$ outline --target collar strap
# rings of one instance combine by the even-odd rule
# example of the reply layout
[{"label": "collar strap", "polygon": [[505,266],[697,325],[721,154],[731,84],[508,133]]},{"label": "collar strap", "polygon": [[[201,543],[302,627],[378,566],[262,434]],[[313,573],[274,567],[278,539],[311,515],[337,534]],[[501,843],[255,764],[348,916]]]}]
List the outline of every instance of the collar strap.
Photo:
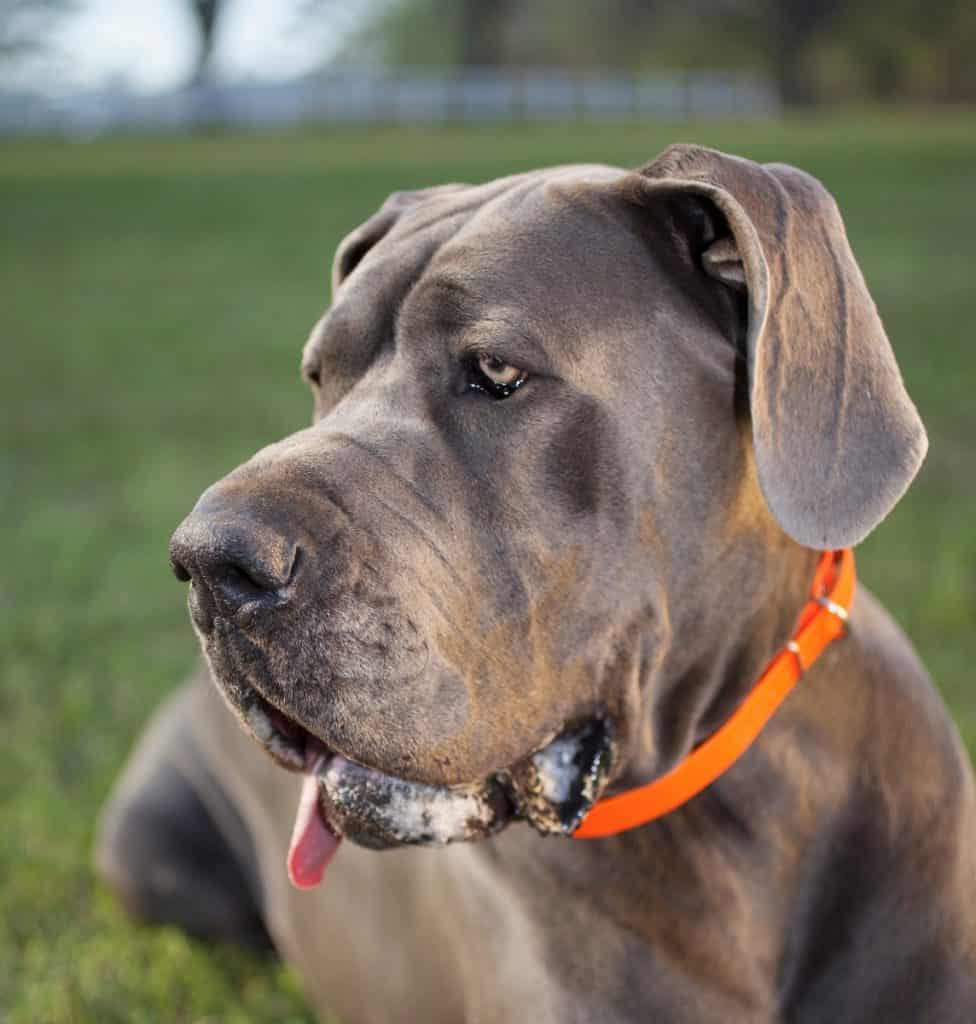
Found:
[{"label": "collar strap", "polygon": [[754,687],[727,721],[667,774],[647,784],[598,801],[589,811],[573,834],[573,838],[601,838],[639,827],[666,814],[687,802],[718,778],[749,748],[771,716],[829,644],[846,632],[848,613],[855,589],[855,570],[853,553],[849,548],[840,551],[824,553],[815,572],[810,599],[802,609],[792,638],[772,659]]}]

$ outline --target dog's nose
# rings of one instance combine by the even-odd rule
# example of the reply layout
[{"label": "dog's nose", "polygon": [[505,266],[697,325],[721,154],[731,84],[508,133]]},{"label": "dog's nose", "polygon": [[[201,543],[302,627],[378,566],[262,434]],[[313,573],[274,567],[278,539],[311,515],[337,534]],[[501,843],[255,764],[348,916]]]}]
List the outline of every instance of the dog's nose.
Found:
[{"label": "dog's nose", "polygon": [[206,633],[212,628],[214,615],[250,619],[286,604],[297,571],[300,552],[298,545],[266,525],[238,515],[208,513],[205,507],[198,506],[183,522],[172,537],[170,545],[170,563],[177,578],[184,581],[192,580],[191,611],[198,626]]}]

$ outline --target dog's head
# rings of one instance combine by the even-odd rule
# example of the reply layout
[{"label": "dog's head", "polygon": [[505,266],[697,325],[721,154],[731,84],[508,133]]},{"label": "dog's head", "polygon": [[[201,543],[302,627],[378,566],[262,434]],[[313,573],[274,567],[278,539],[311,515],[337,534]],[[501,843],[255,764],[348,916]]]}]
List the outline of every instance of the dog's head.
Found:
[{"label": "dog's head", "polygon": [[264,449],[205,493],[171,542],[176,574],[192,581],[190,608],[218,684],[246,727],[288,768],[317,773],[330,826],[368,845],[442,841],[488,834],[517,813],[547,831],[570,831],[609,776],[619,776],[639,755],[660,769],[693,726],[661,703],[690,669],[753,620],[770,593],[770,565],[804,549],[847,546],[871,531],[907,487],[924,454],[925,438],[829,194],[803,172],[683,146],[672,148],[640,172],[583,166],[525,174],[479,186],[453,185],[395,196],[342,243],[334,261],[333,304],[311,333],[301,364],[315,398],[315,425]]}]

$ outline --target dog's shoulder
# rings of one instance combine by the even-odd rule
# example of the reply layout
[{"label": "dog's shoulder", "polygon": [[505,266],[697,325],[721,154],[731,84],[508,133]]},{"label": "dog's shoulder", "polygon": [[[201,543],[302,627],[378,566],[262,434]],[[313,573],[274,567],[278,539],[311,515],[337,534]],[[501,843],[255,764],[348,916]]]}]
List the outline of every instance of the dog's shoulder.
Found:
[{"label": "dog's shoulder", "polygon": [[922,663],[910,640],[888,611],[868,588],[860,585],[851,616],[851,654],[868,688],[876,724],[880,726],[882,718],[888,732],[899,734],[903,752],[907,753],[918,745],[933,745],[943,755],[935,761],[959,768],[961,776],[968,777],[968,773],[960,769],[969,762],[956,729],[934,682]]},{"label": "dog's shoulder", "polygon": [[971,969],[976,970],[976,796],[969,756],[936,686],[919,659],[910,641],[879,601],[865,588],[861,588],[852,614],[854,655],[867,701],[864,739],[859,758],[859,782],[856,792],[874,793],[875,820],[889,835],[903,885],[929,889],[929,907],[940,907],[937,930],[962,932],[967,938],[954,948],[966,947]]}]

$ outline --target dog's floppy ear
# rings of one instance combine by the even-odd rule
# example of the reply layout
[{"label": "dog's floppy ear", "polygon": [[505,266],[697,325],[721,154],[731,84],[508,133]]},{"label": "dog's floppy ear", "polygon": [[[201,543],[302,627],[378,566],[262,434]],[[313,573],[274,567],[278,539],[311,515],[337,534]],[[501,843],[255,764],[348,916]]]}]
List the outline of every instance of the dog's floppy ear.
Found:
[{"label": "dog's floppy ear", "polygon": [[638,186],[643,203],[660,196],[697,194],[714,204],[731,233],[712,241],[700,256],[704,272],[734,289],[747,291],[746,350],[753,438],[759,481],[768,506],[784,530],[802,545],[829,550],[858,543],[882,520],[906,490],[922,462],[927,446],[925,431],[905,388],[885,331],[850,248],[836,203],[820,183],[810,176],[787,165],[761,165],[697,146],[673,146],[641,171]]},{"label": "dog's floppy ear", "polygon": [[461,184],[448,184],[419,190],[394,192],[388,197],[377,212],[343,238],[336,251],[332,267],[332,295],[363,259],[371,248],[387,235],[405,212],[425,200],[463,188]]}]

